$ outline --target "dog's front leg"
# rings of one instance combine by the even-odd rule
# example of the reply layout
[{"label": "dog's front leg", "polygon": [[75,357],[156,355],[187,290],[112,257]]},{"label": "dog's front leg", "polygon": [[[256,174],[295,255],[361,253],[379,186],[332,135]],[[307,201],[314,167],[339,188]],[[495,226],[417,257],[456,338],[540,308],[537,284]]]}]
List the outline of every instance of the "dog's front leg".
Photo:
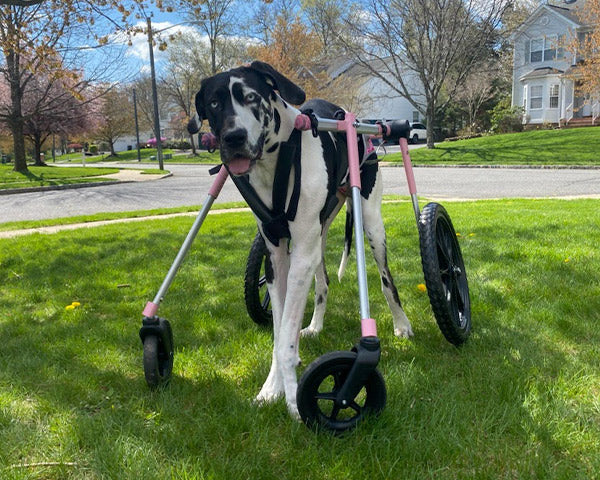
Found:
[{"label": "dog's front leg", "polygon": [[312,278],[319,263],[321,253],[320,248],[313,248],[319,245],[321,240],[318,233],[312,237],[315,241],[310,241],[310,236],[304,237],[302,243],[297,242],[293,246],[287,285],[287,290],[281,324],[278,338],[275,343],[275,353],[283,382],[287,407],[290,413],[295,417],[299,417],[296,400],[297,380],[295,369],[299,363],[299,342],[300,330],[306,305],[308,293],[312,282]]},{"label": "dog's front leg", "polygon": [[274,344],[271,367],[267,378],[255,400],[260,403],[273,401],[284,394],[283,382],[276,353],[276,346],[280,335],[282,314],[286,295],[289,266],[289,254],[287,244],[283,239],[278,247],[267,242],[269,259],[272,267],[272,272],[266,272],[267,282],[267,286],[270,297],[273,320],[273,326]]}]

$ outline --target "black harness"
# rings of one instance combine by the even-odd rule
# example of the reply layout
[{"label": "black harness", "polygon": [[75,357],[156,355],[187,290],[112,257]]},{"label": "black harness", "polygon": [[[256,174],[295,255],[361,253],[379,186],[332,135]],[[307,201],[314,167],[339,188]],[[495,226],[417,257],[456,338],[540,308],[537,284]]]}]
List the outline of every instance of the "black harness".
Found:
[{"label": "black harness", "polygon": [[[301,181],[301,141],[302,131],[294,129],[287,141],[280,144],[272,191],[272,209],[268,208],[251,185],[248,176],[238,176],[230,175],[239,192],[261,222],[264,234],[270,242],[277,246],[282,238],[291,238],[289,223],[295,219],[300,195]],[[320,213],[321,224],[333,212],[338,203],[337,193],[340,186],[344,184],[348,174],[348,165],[346,139],[344,135],[335,135],[337,146],[328,132],[318,132],[316,128],[316,119],[311,111],[305,111],[309,116],[313,124],[312,132],[314,137],[319,136],[323,145],[328,176],[328,192],[326,202]],[[286,202],[288,194],[288,186],[292,168],[294,172],[294,184],[289,203],[286,211]],[[367,158],[367,166],[374,166],[377,171],[377,159],[374,153]],[[220,165],[210,170],[210,174],[216,174],[221,169]],[[358,155],[363,159],[364,147],[362,144]]]},{"label": "black harness", "polygon": [[[230,175],[239,192],[262,223],[264,235],[275,245],[279,245],[279,240],[283,238],[290,238],[289,223],[295,219],[300,195],[301,177],[301,131],[294,129],[287,141],[280,144],[272,191],[272,209],[268,208],[251,185],[248,176],[238,176]],[[293,167],[294,171],[294,184],[287,210],[286,205],[289,179]],[[215,170],[221,169],[219,165]]]}]

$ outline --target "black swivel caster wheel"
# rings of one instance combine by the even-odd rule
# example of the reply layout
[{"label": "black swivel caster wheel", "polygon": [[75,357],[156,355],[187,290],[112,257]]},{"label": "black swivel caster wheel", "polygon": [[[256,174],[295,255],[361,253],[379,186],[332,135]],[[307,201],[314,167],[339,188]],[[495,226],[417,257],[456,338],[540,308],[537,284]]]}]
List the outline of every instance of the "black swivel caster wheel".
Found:
[{"label": "black swivel caster wheel", "polygon": [[439,327],[446,339],[451,343],[457,346],[462,344],[468,339],[471,329],[471,315],[470,300],[467,276],[457,236],[449,216],[444,207],[436,203],[430,203],[425,206],[421,214],[419,225],[421,257],[426,286],[433,312]]},{"label": "black swivel caster wheel", "polygon": [[168,321],[161,318],[145,319],[144,324],[140,332],[143,344],[143,363],[145,378],[148,386],[152,389],[156,389],[167,384],[170,380],[172,374],[174,358],[172,330]]},{"label": "black swivel caster wheel", "polygon": [[263,326],[271,325],[273,320],[270,302],[270,297],[267,289],[266,272],[271,267],[265,243],[260,233],[257,233],[251,248],[247,261],[244,282],[244,295],[247,312],[252,320],[257,324]]},{"label": "black swivel caster wheel", "polygon": [[385,384],[381,373],[375,369],[370,374],[361,390],[355,398],[345,406],[336,404],[336,396],[344,383],[357,357],[356,353],[348,351],[338,351],[326,354],[320,357],[311,364],[304,373],[298,385],[297,396],[297,403],[300,415],[305,424],[312,428],[321,428],[339,434],[353,428],[368,415],[378,415],[385,406],[387,396]]}]

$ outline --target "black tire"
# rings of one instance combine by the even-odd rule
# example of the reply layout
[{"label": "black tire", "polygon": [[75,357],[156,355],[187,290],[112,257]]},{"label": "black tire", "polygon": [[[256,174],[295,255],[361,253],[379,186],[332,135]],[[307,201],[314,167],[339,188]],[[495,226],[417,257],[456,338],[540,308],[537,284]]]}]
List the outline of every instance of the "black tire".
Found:
[{"label": "black tire", "polygon": [[412,138],[412,142],[413,144],[417,144],[419,142],[419,138],[417,134],[414,134]]},{"label": "black tire", "polygon": [[436,203],[428,203],[422,211],[419,224],[421,258],[426,286],[433,312],[439,327],[447,340],[454,345],[460,345],[468,339],[471,329],[471,315],[469,291],[466,271],[456,233],[449,216],[444,207]]},{"label": "black tire", "polygon": [[387,394],[384,380],[380,372],[375,369],[369,377],[362,390],[348,407],[342,408],[334,402],[337,393],[343,384],[356,358],[356,353],[347,351],[336,351],[324,355],[315,360],[304,373],[298,385],[297,396],[297,403],[300,415],[305,424],[312,428],[323,428],[338,434],[353,428],[368,415],[378,415],[385,406]]},{"label": "black tire", "polygon": [[[165,385],[169,382],[172,374],[174,355],[173,350],[166,347],[160,336],[152,334],[148,334],[143,341],[143,362],[145,378],[148,385],[152,390]],[[167,332],[171,340],[170,343],[172,346],[172,332],[168,322],[164,321],[166,324]]]},{"label": "black tire", "polygon": [[244,295],[247,312],[252,320],[258,325],[267,326],[272,324],[272,313],[270,303],[270,297],[267,288],[265,271],[271,268],[266,246],[260,233],[257,233],[249,253],[247,261],[244,282]]}]

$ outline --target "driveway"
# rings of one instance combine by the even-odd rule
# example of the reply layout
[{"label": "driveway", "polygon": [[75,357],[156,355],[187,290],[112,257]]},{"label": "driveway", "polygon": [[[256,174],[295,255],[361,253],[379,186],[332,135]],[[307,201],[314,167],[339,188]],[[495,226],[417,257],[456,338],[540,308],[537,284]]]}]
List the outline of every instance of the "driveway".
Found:
[{"label": "driveway", "polygon": [[[76,189],[24,193],[0,196],[0,223],[21,220],[35,220],[93,214],[100,212],[114,212],[198,205],[203,204],[213,179],[209,174],[207,165],[169,165],[166,167],[174,173],[171,177],[152,181],[127,183]],[[414,171],[419,195],[431,199],[477,199],[523,197],[585,197],[600,198],[600,170],[586,169],[455,168],[416,167]],[[403,167],[383,167],[385,194],[408,195]],[[227,182],[216,203],[243,201],[232,182]],[[128,163],[129,168],[136,166]]]}]

